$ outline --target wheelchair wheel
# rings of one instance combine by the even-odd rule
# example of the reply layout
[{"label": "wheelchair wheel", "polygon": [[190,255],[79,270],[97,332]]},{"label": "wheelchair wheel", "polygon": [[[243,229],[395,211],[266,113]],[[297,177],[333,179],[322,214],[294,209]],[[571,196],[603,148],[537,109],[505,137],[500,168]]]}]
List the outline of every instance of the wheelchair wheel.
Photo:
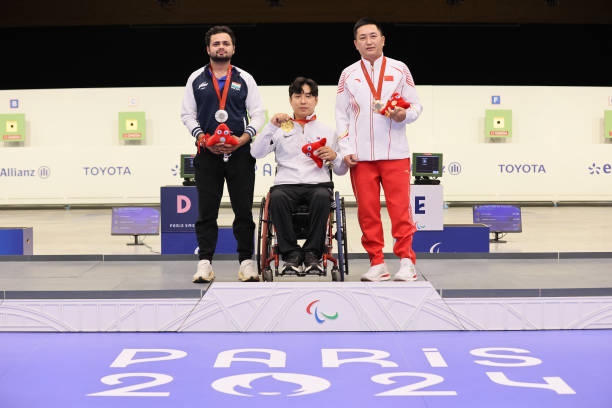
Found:
[{"label": "wheelchair wheel", "polygon": [[264,222],[264,211],[266,200],[264,196],[261,202],[258,221],[257,250],[256,256],[258,271],[259,275],[262,275],[263,268],[261,258],[262,260],[262,255],[261,251],[262,247],[262,225]]},{"label": "wheelchair wheel", "polygon": [[340,273],[338,268],[337,267],[333,267],[331,271],[331,277],[333,282],[340,281],[341,279]]},{"label": "wheelchair wheel", "polygon": [[340,200],[341,204],[342,224],[343,239],[344,261],[344,274],[347,275],[349,274],[348,255],[347,231],[347,227],[344,200],[343,196]]},{"label": "wheelchair wheel", "polygon": [[262,273],[262,278],[264,282],[272,282],[273,280],[273,273],[271,267],[270,268],[269,266],[265,268]]},{"label": "wheelchair wheel", "polygon": [[262,200],[260,211],[259,229],[258,236],[259,237],[258,244],[258,253],[257,257],[259,274],[263,274],[266,269],[270,267],[268,260],[270,256],[270,249],[269,214],[268,209],[269,201],[269,194]]},{"label": "wheelchair wheel", "polygon": [[[344,281],[345,265],[345,257],[346,255],[344,250],[345,244],[345,234],[344,227],[345,219],[343,216],[343,209],[342,202],[340,198],[339,192],[335,191],[335,202],[336,232],[336,236],[338,252],[338,266],[340,281]],[[332,270],[332,279],[333,281],[334,275]]]}]

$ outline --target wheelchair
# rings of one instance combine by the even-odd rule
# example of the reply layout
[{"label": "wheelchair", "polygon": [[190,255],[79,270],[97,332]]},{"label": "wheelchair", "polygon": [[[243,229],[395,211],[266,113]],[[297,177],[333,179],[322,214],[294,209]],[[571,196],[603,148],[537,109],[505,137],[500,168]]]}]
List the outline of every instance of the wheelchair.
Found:
[{"label": "wheelchair", "polygon": [[[346,219],[344,201],[336,190],[332,200],[326,228],[325,244],[322,259],[323,268],[321,272],[310,274],[303,272],[292,274],[298,276],[327,276],[328,264],[331,263],[331,275],[332,281],[344,281],[344,277],[348,272],[348,263],[347,258],[348,252],[346,236]],[[290,275],[279,271],[279,262],[280,256],[277,243],[275,228],[270,219],[269,207],[270,192],[261,201],[258,226],[257,257],[258,271],[263,281],[271,282],[276,277]],[[293,225],[298,240],[306,239],[308,228],[308,206],[300,204],[292,214]],[[335,238],[337,245],[337,257],[333,253],[333,242]]]}]

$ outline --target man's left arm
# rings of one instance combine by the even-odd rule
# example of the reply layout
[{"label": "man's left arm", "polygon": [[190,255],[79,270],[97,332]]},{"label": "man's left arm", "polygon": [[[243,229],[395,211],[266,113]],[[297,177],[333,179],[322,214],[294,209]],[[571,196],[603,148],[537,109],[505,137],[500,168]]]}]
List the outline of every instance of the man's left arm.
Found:
[{"label": "man's left arm", "polygon": [[328,135],[326,137],[328,141],[328,144],[318,149],[314,153],[317,155],[323,160],[327,162],[331,162],[333,166],[332,169],[335,174],[340,175],[345,175],[348,171],[348,167],[343,158],[339,152],[337,136],[333,130],[329,129]]},{"label": "man's left arm", "polygon": [[241,75],[245,82],[247,87],[246,107],[248,115],[250,116],[250,122],[246,127],[243,134],[239,136],[233,135],[239,140],[239,145],[232,145],[224,144],[221,150],[222,153],[229,154],[250,141],[256,134],[258,129],[262,127],[265,121],[265,111],[263,106],[263,102],[256,83],[253,77],[245,71],[240,71]]},{"label": "man's left arm", "polygon": [[406,124],[416,121],[422,112],[423,108],[420,103],[419,99],[412,76],[408,68],[404,64],[401,81],[402,81],[400,91],[402,98],[406,101],[410,103],[410,107],[406,109],[398,108],[390,114],[392,120]]},{"label": "man's left arm", "polygon": [[246,107],[250,118],[250,122],[244,131],[252,138],[256,135],[258,129],[262,128],[265,122],[265,111],[262,99],[256,83],[254,79],[250,74],[243,72],[242,74],[248,88],[248,92],[246,100]]}]

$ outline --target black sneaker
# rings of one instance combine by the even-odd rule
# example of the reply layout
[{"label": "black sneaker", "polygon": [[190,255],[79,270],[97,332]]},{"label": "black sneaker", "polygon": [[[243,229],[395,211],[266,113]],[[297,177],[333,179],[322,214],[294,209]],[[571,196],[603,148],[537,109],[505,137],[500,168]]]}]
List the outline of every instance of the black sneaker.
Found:
[{"label": "black sneaker", "polygon": [[297,264],[293,262],[285,262],[282,268],[282,274],[297,275],[302,273],[302,266]]},{"label": "black sneaker", "polygon": [[304,254],[300,251],[296,250],[282,256],[284,263],[282,270],[283,274],[293,274],[302,273],[303,270],[301,266],[304,258]]},{"label": "black sneaker", "polygon": [[321,275],[323,272],[323,268],[321,264],[319,263],[316,263],[305,266],[304,272],[307,274],[316,274]]},{"label": "black sneaker", "polygon": [[304,272],[308,274],[318,274],[322,273],[323,269],[321,263],[321,259],[312,252],[306,252],[304,259]]}]

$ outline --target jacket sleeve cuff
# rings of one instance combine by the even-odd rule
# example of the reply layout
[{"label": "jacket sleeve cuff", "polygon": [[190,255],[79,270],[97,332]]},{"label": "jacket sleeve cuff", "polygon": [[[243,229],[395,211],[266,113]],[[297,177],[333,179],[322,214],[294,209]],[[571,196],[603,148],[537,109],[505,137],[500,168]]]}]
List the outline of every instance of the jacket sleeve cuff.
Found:
[{"label": "jacket sleeve cuff", "polygon": [[199,136],[199,135],[203,133],[204,133],[200,127],[197,127],[192,130],[192,134],[197,140]]},{"label": "jacket sleeve cuff", "polygon": [[251,139],[255,136],[257,132],[255,128],[250,125],[246,127],[245,132],[245,133],[249,134],[249,135]]}]

